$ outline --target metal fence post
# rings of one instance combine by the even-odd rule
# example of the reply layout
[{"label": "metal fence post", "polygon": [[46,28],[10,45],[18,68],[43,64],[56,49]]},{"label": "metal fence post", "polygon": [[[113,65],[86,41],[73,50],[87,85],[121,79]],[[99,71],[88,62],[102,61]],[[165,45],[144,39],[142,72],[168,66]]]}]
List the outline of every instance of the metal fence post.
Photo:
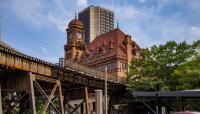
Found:
[{"label": "metal fence post", "polygon": [[97,89],[96,91],[95,89],[95,96],[96,110],[95,109],[96,113],[97,114],[103,114],[103,94],[102,90]]},{"label": "metal fence post", "polygon": [[3,114],[2,106],[2,102],[1,89],[1,80],[0,83],[0,114]]}]

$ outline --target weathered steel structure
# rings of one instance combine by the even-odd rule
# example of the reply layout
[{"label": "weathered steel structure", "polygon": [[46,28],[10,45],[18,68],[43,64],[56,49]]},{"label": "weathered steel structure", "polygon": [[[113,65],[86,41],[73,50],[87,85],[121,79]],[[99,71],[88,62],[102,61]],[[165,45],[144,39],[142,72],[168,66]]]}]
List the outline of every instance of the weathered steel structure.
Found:
[{"label": "weathered steel structure", "polygon": [[[87,67],[79,65],[75,63],[61,59],[60,60],[60,64],[54,64],[26,55],[4,43],[5,42],[0,42],[0,113],[4,113],[8,112],[15,113],[14,109],[19,108],[19,112],[23,112],[24,107],[27,103],[31,105],[29,110],[32,114],[36,114],[37,110],[36,105],[36,99],[42,99],[43,103],[38,103],[43,105],[42,110],[43,114],[47,112],[53,111],[59,114],[67,113],[72,114],[85,102],[87,111],[89,111],[89,104],[87,104],[89,99],[89,93],[94,93],[96,89],[104,89],[104,84],[105,74],[103,73]],[[108,75],[108,94],[110,97],[110,101],[116,101],[117,97],[122,93],[123,87],[123,79],[113,75]],[[80,104],[74,107],[68,104],[68,100],[73,99],[80,99],[80,98],[84,100]]]}]

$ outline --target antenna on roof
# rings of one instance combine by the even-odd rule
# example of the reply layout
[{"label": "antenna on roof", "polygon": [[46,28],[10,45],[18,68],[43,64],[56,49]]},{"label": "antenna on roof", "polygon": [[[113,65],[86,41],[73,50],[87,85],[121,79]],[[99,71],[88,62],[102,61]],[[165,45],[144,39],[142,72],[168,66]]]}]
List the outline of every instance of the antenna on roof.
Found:
[{"label": "antenna on roof", "polygon": [[77,12],[75,10],[75,19],[77,19]]},{"label": "antenna on roof", "polygon": [[119,28],[119,24],[117,20],[117,28]]},{"label": "antenna on roof", "polygon": [[0,15],[0,43],[2,40],[2,17]]}]

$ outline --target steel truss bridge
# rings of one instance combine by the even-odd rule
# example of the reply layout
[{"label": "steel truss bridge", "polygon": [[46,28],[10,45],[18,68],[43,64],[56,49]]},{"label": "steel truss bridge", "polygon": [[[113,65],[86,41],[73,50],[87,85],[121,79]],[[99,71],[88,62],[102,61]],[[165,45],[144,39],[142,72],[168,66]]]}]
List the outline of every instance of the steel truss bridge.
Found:
[{"label": "steel truss bridge", "polygon": [[[89,97],[91,97],[96,89],[100,89],[103,90],[105,86],[104,83],[105,77],[105,73],[97,71],[93,69],[74,63],[70,61],[62,62],[66,60],[60,59],[60,64],[53,64],[24,54],[1,41],[0,42],[0,114],[5,113],[17,113],[16,110],[17,108],[21,114],[24,110],[27,110],[33,114],[39,113],[45,114],[52,111],[58,114],[71,114],[75,113],[80,114],[77,110],[79,108],[85,103],[87,113],[90,113],[89,108]],[[108,94],[110,99],[108,104],[111,105],[117,102],[124,89],[123,83],[124,79],[113,75],[107,74],[108,80]],[[75,99],[83,99],[81,103],[75,106],[70,105],[68,101]],[[43,106],[40,112],[38,112],[39,108],[38,104]],[[29,109],[23,108],[29,103]],[[42,103],[37,103],[38,99],[41,99]]]}]

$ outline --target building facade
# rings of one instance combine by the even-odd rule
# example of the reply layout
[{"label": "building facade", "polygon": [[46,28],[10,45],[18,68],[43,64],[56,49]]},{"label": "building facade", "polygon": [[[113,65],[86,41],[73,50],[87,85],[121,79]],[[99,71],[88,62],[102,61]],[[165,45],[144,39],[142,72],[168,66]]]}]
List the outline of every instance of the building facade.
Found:
[{"label": "building facade", "polygon": [[67,30],[66,28],[67,34],[67,43],[65,46],[65,56],[66,60],[70,60],[78,63],[95,69],[103,72],[105,71],[105,67],[107,67],[107,72],[116,76],[120,78],[125,77],[125,73],[128,71],[128,67],[132,59],[136,58],[140,55],[139,54],[140,47],[133,41],[132,40],[131,36],[124,33],[118,28],[112,30],[101,35],[96,37],[92,42],[87,45],[85,43],[85,29],[83,23],[78,19],[73,19],[69,24]]},{"label": "building facade", "polygon": [[[103,72],[105,71],[105,67],[107,67],[107,72],[110,74],[114,74],[108,76],[113,76],[117,79],[121,79],[125,78],[125,74],[128,70],[128,67],[131,62],[131,60],[139,57],[139,55],[140,47],[132,40],[131,36],[126,34],[123,32],[118,28],[112,30],[96,37],[95,38],[92,42],[87,45],[86,46],[85,39],[85,29],[84,25],[81,20],[75,18],[68,24],[68,28],[66,29],[67,35],[67,42],[65,46],[64,45],[65,55],[65,59],[68,60],[72,61],[77,63]],[[89,103],[90,105],[90,110],[92,114],[95,114],[95,101],[94,94],[93,93],[89,94],[90,99],[91,99]],[[76,106],[82,102],[82,99],[70,100],[69,102],[72,106]],[[86,109],[85,105],[80,105],[82,106],[77,109],[80,114],[84,114]]]},{"label": "building facade", "polygon": [[88,44],[94,40],[94,38],[100,35],[110,31],[114,29],[114,12],[106,8],[105,8],[98,6],[89,6],[78,14],[79,19],[82,21],[85,28],[85,40],[86,44]]}]

